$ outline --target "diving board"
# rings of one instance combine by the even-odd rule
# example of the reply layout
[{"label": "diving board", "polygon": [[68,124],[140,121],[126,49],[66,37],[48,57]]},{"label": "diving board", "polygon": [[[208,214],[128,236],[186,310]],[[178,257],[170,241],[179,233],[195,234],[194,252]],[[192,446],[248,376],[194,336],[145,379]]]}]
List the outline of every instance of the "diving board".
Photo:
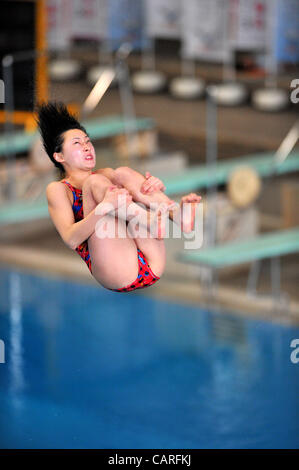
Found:
[{"label": "diving board", "polygon": [[295,228],[263,234],[257,237],[250,239],[231,243],[227,243],[199,250],[190,250],[179,253],[178,258],[179,261],[203,266],[210,269],[210,275],[208,281],[206,292],[211,295],[214,285],[214,276],[215,270],[231,266],[250,262],[252,265],[248,276],[247,287],[247,294],[256,297],[263,297],[257,291],[257,283],[261,264],[265,259],[270,259],[271,286],[273,305],[273,310],[276,310],[279,305],[280,301],[289,298],[281,293],[280,264],[280,256],[297,253],[299,252],[299,226]]},{"label": "diving board", "polygon": [[20,201],[12,203],[6,202],[5,205],[0,208],[0,226],[6,224],[23,222],[36,220],[37,219],[43,219],[49,217],[48,204],[46,199],[40,199],[40,200],[32,202],[27,201],[21,202]]},{"label": "diving board", "polygon": [[179,260],[185,262],[207,266],[217,269],[262,259],[271,258],[278,256],[299,252],[299,227],[292,229],[267,233],[251,239],[231,243],[227,243],[199,250],[187,250],[179,254]]},{"label": "diving board", "polygon": [[[135,120],[124,120],[123,117],[117,115],[106,117],[89,119],[82,122],[92,140],[107,138],[126,133],[128,128],[140,131],[150,130],[155,127],[155,123],[153,119],[147,118],[138,118]],[[28,133],[21,131],[17,131],[11,136],[5,136],[7,135],[0,136],[0,157],[12,154],[25,153],[29,151],[38,135],[37,131],[33,133]]]},{"label": "diving board", "polygon": [[171,195],[195,191],[216,185],[225,184],[228,180],[233,170],[241,166],[248,166],[252,168],[262,177],[266,177],[274,174],[278,175],[292,172],[299,171],[299,152],[293,152],[289,154],[288,158],[278,165],[274,166],[274,160],[275,152],[266,152],[227,160],[218,163],[211,169],[205,164],[193,166],[181,172],[177,175],[163,178],[163,181],[166,187],[166,194]]}]

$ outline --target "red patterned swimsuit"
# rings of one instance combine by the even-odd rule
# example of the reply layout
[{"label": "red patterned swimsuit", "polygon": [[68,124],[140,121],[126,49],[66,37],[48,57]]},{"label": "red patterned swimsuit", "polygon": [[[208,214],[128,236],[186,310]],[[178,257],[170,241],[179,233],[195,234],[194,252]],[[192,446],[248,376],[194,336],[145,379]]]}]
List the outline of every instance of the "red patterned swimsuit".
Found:
[{"label": "red patterned swimsuit", "polygon": [[[141,251],[137,247],[138,264],[139,270],[137,278],[134,282],[122,288],[118,289],[108,289],[117,292],[127,292],[142,288],[144,288],[152,285],[160,279],[160,278],[153,273],[145,257]],[[74,215],[75,221],[76,223],[84,218],[83,211],[82,194],[82,190],[73,187],[70,183],[66,181],[61,181],[69,187],[73,194],[73,203],[72,207]],[[88,241],[86,240],[76,248],[77,252],[86,263],[92,274],[91,259],[88,246]]]}]

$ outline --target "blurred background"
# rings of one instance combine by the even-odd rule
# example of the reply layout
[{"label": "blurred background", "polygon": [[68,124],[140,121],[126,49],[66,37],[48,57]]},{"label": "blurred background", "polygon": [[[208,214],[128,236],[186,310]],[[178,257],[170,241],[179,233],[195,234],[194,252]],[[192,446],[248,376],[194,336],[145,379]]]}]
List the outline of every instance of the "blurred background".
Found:
[{"label": "blurred background", "polygon": [[[270,342],[266,357],[288,355],[289,343],[281,343],[285,330],[270,330],[256,338],[245,321],[263,321],[295,328],[299,321],[299,217],[298,213],[299,185],[298,107],[299,97],[299,0],[0,0],[0,54],[2,62],[0,89],[0,214],[1,310],[4,326],[0,335],[18,339],[9,354],[17,358],[12,371],[14,390],[23,390],[22,339],[21,312],[35,316],[47,333],[45,357],[50,365],[52,383],[57,384],[55,355],[60,350],[53,338],[70,311],[74,311],[78,329],[80,312],[88,315],[88,327],[92,327],[99,304],[106,321],[94,333],[99,340],[112,316],[115,320],[112,336],[119,346],[130,329],[117,330],[119,301],[99,287],[80,258],[64,245],[49,218],[45,190],[49,182],[60,178],[42,148],[36,129],[34,109],[36,103],[47,100],[61,100],[82,119],[96,148],[97,168],[129,166],[143,173],[149,171],[165,183],[167,195],[177,201],[188,192],[197,192],[203,196],[203,244],[200,249],[184,250],[184,238],[166,239],[167,265],[163,278],[153,287],[136,293],[123,303],[134,330],[136,309],[145,309],[145,318],[155,323],[147,341],[154,350],[157,344],[151,341],[159,330],[162,352],[191,354],[223,366],[226,349],[256,363],[263,357],[263,340]],[[264,417],[258,437],[251,428],[245,431],[237,422],[226,441],[211,434],[212,446],[288,446],[299,444],[277,431],[275,440],[263,441],[263,429],[271,429],[271,423]],[[199,441],[181,437],[167,440],[173,428],[170,422],[164,436],[138,441],[126,434],[116,441],[112,424],[106,446],[135,445],[196,446]],[[219,385],[219,399],[229,400],[234,397],[235,363],[228,360],[229,379],[209,370],[207,376]],[[34,446],[15,433],[17,425],[3,444]],[[201,355],[206,347],[214,348],[219,339],[224,350],[209,359]],[[75,446],[69,429],[61,432],[61,441]],[[73,294],[81,289],[93,303],[89,306]],[[228,423],[236,410],[220,416],[214,413],[211,423],[219,418]],[[258,354],[250,356],[247,339],[251,334]],[[274,365],[275,385],[283,380],[277,361]],[[136,331],[143,335],[148,326],[141,319]],[[32,439],[35,444],[52,445],[45,433],[44,440]],[[203,330],[200,338],[193,337],[199,321]],[[238,403],[249,414],[259,414],[244,404]],[[245,441],[233,440],[241,428]],[[297,403],[293,401],[288,416],[293,416]],[[119,354],[113,361],[129,364]],[[86,101],[93,89],[96,97],[94,101]],[[281,390],[283,401],[293,400]],[[105,378],[109,366],[101,365]],[[81,436],[78,445],[88,445]],[[184,380],[182,362],[179,377]],[[134,342],[136,356],[141,352]],[[284,421],[277,417],[282,429]],[[90,437],[89,444],[98,445]]]}]

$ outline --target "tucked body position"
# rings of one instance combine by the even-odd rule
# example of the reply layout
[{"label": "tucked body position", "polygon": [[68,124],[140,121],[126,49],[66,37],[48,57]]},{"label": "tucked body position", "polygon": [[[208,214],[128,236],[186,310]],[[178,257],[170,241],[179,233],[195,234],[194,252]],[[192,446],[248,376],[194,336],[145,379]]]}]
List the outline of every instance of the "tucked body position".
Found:
[{"label": "tucked body position", "polygon": [[[128,167],[94,169],[96,165],[96,157],[95,150],[85,129],[74,116],[70,114],[63,103],[49,103],[41,105],[38,109],[38,123],[45,150],[55,166],[60,169],[63,177],[60,181],[54,181],[47,186],[47,197],[50,216],[59,234],[68,247],[77,251],[88,267],[95,279],[105,288],[118,292],[126,292],[152,285],[159,280],[164,271],[166,259],[164,240],[165,234],[165,220],[169,218],[180,224],[183,232],[193,231],[195,220],[195,209],[201,198],[193,193],[184,196],[178,205],[168,198],[162,181],[146,172],[145,176]],[[132,232],[131,221],[137,217],[144,230]],[[115,229],[112,236],[104,236],[112,222]],[[186,205],[191,209],[186,211]]]}]

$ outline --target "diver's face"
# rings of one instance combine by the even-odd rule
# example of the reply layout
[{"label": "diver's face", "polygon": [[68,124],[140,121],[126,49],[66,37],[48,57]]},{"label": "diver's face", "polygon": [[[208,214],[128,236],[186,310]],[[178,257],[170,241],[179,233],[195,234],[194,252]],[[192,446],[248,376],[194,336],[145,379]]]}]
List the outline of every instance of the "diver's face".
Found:
[{"label": "diver's face", "polygon": [[87,134],[81,130],[77,129],[72,129],[67,131],[63,134],[64,142],[63,140],[62,151],[58,154],[63,159],[59,161],[64,165],[66,171],[67,170],[79,169],[86,170],[90,170],[94,168],[96,161],[95,151],[93,146]]}]

